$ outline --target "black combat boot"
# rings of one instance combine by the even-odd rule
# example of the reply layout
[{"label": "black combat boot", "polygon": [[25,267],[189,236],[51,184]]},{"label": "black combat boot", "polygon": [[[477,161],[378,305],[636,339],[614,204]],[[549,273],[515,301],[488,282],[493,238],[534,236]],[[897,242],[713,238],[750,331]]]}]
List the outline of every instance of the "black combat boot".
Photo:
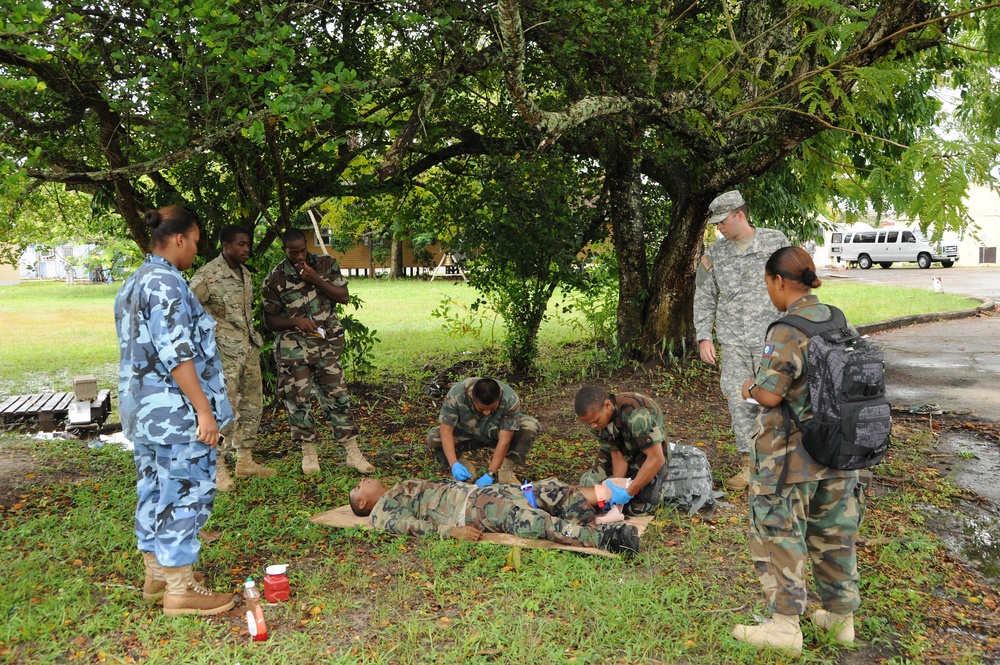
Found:
[{"label": "black combat boot", "polygon": [[635,526],[622,522],[607,525],[604,529],[601,538],[599,549],[614,552],[639,553],[641,546],[640,536]]}]

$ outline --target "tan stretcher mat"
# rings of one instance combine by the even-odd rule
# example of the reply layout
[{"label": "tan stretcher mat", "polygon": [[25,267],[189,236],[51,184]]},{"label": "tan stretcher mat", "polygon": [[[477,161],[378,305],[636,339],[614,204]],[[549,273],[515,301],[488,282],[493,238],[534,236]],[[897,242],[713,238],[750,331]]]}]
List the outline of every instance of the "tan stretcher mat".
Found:
[{"label": "tan stretcher mat", "polygon": [[[484,542],[510,546],[520,546],[525,548],[548,549],[557,549],[582,553],[583,554],[614,557],[616,554],[595,548],[560,545],[550,541],[537,539],[528,539],[502,533],[484,533],[478,542]],[[368,529],[373,528],[367,517],[355,516],[348,504],[337,508],[317,514],[310,519],[313,523],[339,528],[361,527]],[[626,522],[635,526],[641,536],[647,526],[652,521],[653,515],[638,517],[627,517]]]}]

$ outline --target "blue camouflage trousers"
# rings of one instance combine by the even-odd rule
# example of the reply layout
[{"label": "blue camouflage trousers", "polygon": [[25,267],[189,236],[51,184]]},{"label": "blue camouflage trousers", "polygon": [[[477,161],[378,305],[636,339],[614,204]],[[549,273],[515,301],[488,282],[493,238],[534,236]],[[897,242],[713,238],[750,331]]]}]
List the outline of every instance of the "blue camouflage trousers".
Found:
[{"label": "blue camouflage trousers", "polygon": [[855,475],[793,484],[785,488],[783,495],[751,495],[750,500],[750,549],[755,569],[772,612],[785,615],[802,615],[806,612],[807,598],[805,571],[807,563],[811,563],[814,580],[824,608],[838,614],[850,614],[860,606],[859,577],[855,545],[865,508],[864,488]]},{"label": "blue camouflage trousers", "polygon": [[138,500],[135,516],[135,531],[140,551],[154,553],[160,565],[170,567],[190,565],[197,561],[200,544],[198,533],[210,517],[216,492],[216,449],[197,441],[180,444],[151,444],[135,441],[133,453],[137,477],[136,487]]}]

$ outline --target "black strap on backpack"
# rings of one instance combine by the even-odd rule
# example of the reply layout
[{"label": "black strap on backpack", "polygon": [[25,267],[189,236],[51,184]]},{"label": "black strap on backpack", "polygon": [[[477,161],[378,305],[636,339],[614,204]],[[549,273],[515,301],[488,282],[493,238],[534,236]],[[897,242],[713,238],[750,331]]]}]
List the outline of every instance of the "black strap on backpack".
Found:
[{"label": "black strap on backpack", "polygon": [[[802,331],[810,338],[820,335],[832,342],[842,343],[858,337],[850,328],[842,311],[835,306],[827,305],[831,313],[831,317],[825,321],[813,321],[797,315],[787,315],[770,323],[767,333],[777,324],[784,323],[792,326]],[[802,430],[802,424],[788,404],[787,400],[782,399],[782,408],[784,419],[785,456],[775,491],[778,495],[782,493],[788,470],[787,460],[788,448],[792,431],[792,422],[797,430]],[[807,374],[808,368],[804,367],[803,372]]]}]

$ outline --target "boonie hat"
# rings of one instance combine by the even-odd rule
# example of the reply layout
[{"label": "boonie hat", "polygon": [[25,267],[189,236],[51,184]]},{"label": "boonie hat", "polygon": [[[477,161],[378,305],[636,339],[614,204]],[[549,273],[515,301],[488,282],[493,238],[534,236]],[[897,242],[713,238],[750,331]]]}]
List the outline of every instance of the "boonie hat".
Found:
[{"label": "boonie hat", "polygon": [[710,216],[707,222],[709,224],[717,224],[725,220],[733,210],[745,205],[745,202],[741,194],[738,190],[732,190],[719,195],[709,205],[709,210]]}]

